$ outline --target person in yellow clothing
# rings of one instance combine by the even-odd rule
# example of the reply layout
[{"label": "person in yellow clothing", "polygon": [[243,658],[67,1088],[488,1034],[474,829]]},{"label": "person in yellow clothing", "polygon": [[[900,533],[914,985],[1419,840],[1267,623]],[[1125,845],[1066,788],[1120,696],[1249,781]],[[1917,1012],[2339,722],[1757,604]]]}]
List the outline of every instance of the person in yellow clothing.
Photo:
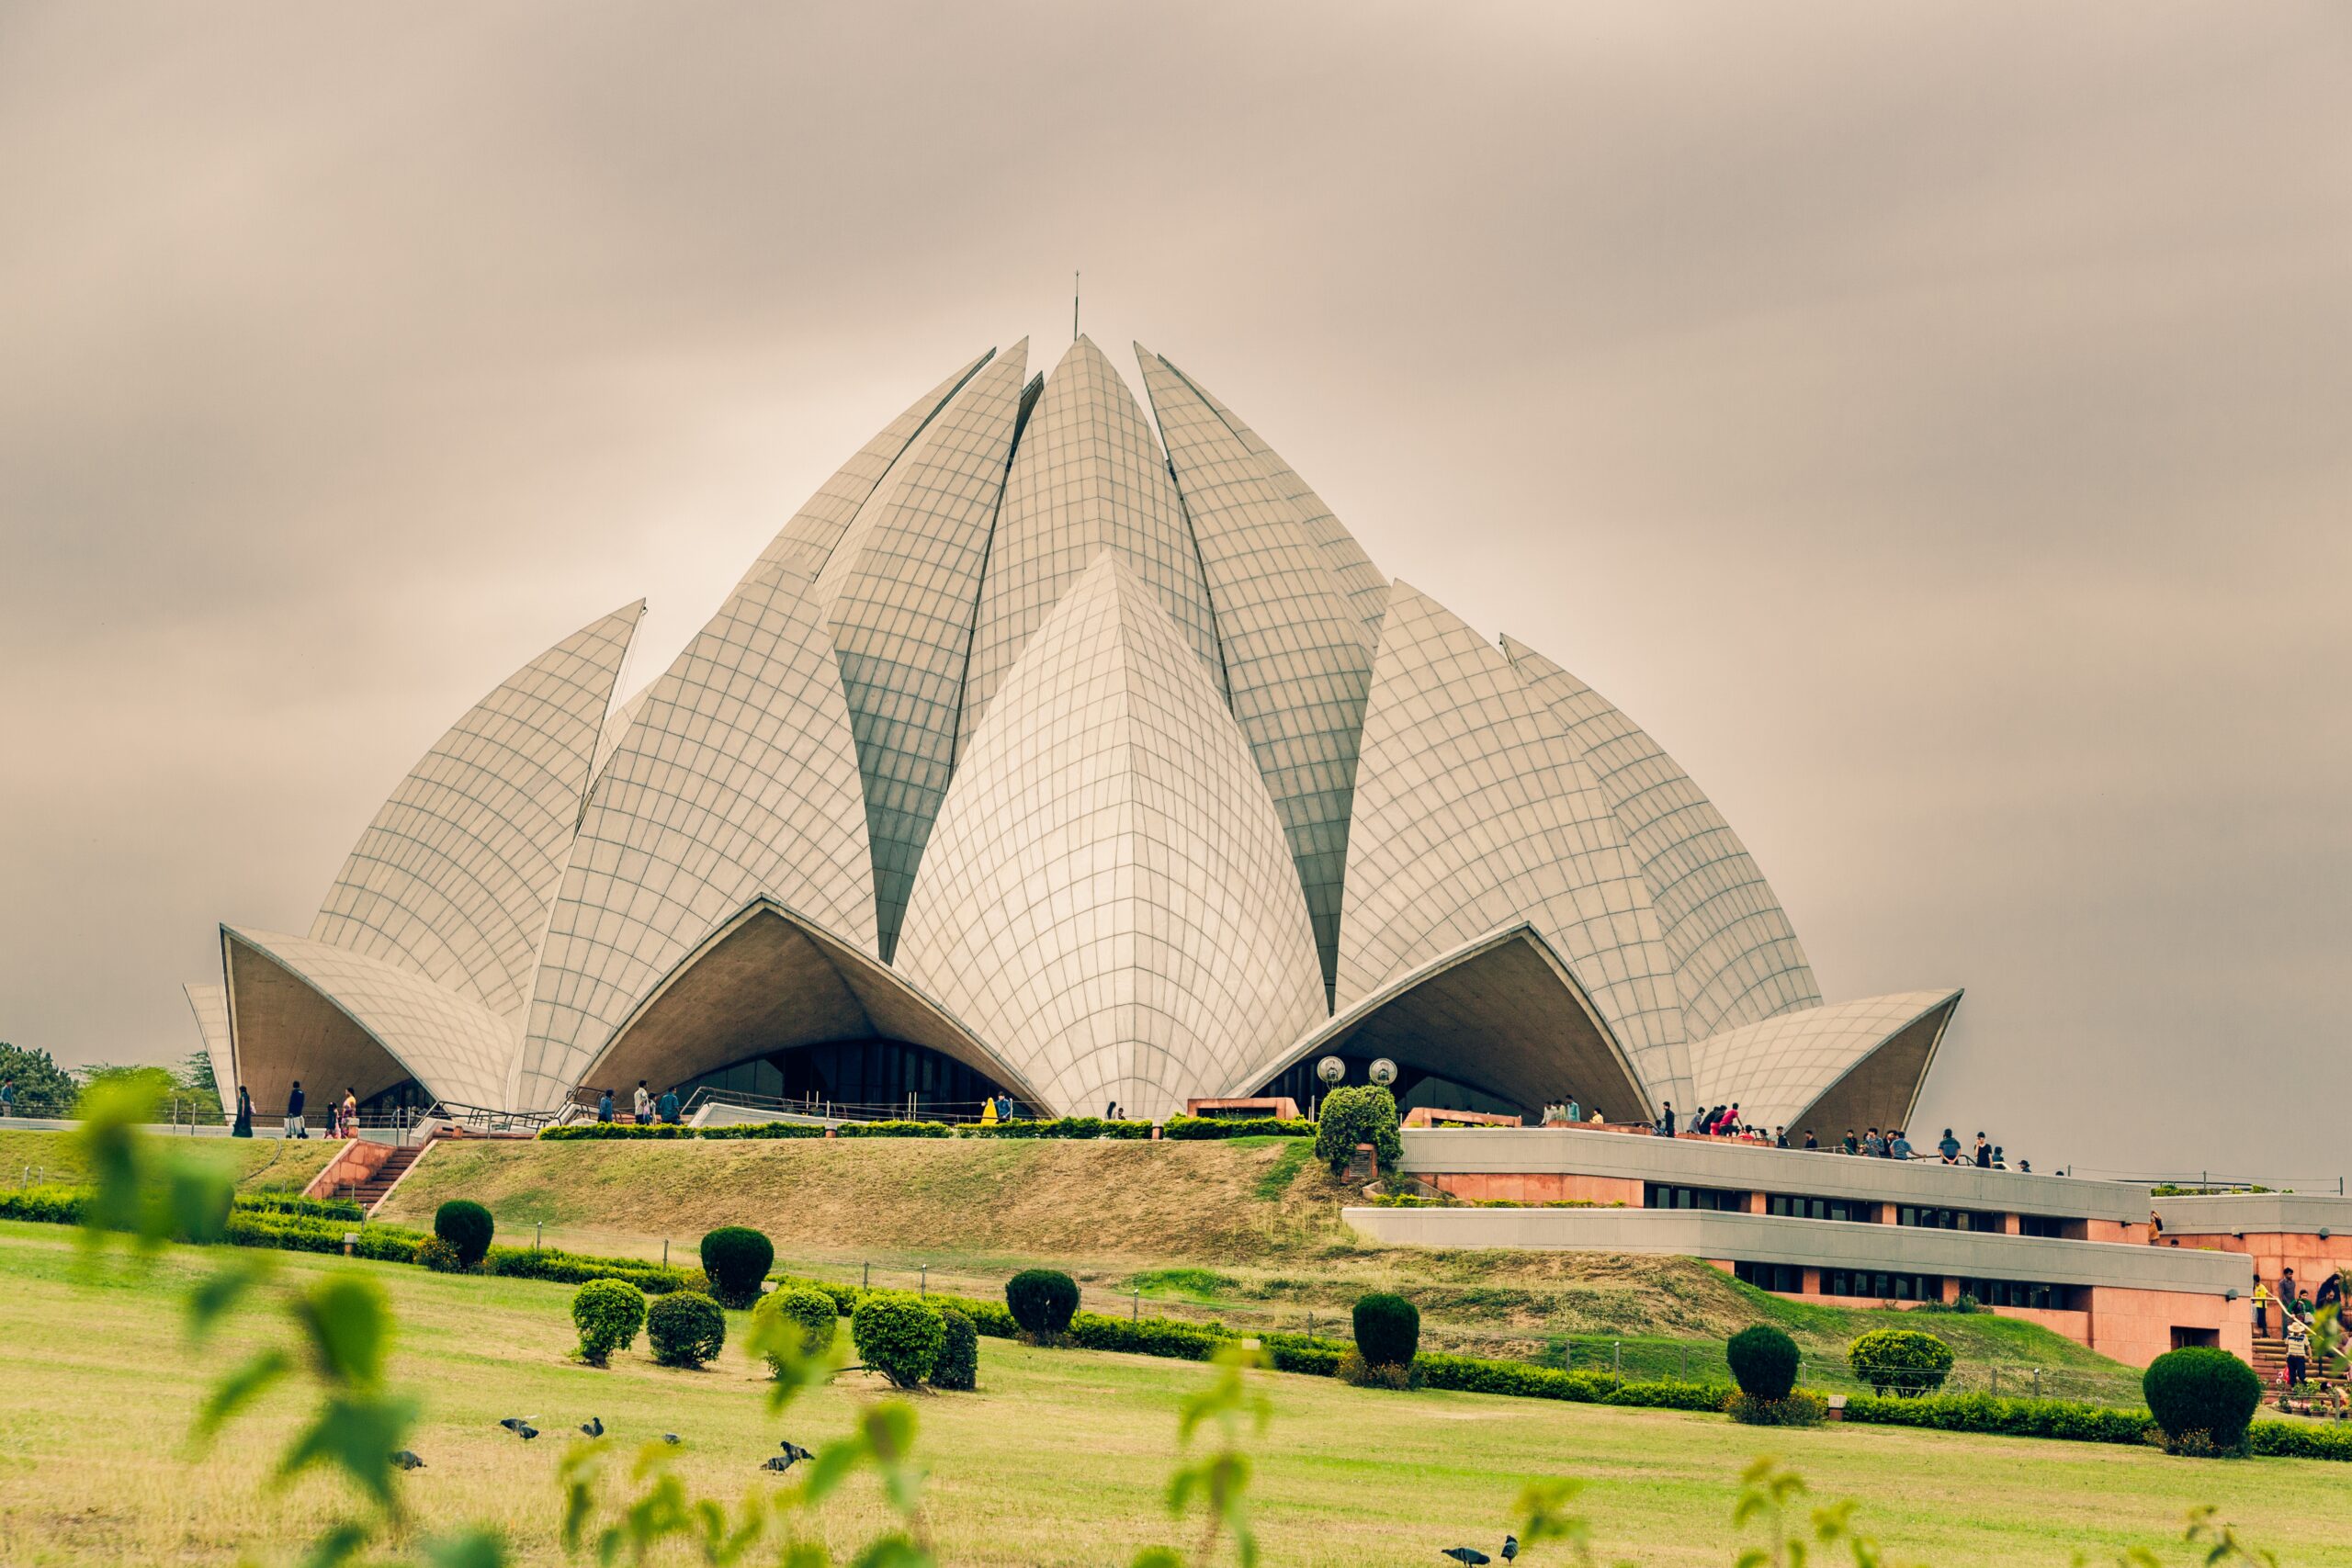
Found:
[{"label": "person in yellow clothing", "polygon": [[980,1122],[984,1125],[994,1125],[998,1123],[998,1100],[992,1096],[984,1100]]},{"label": "person in yellow clothing", "polygon": [[2271,1296],[2267,1285],[2257,1278],[2253,1293],[2253,1303],[2255,1330],[2256,1337],[2267,1337],[2267,1308]]}]

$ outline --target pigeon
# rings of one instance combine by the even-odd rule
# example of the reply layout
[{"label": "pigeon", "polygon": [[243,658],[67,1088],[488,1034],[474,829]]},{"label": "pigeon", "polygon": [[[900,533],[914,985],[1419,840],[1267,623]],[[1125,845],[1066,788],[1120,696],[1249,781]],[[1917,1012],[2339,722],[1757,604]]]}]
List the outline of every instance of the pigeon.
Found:
[{"label": "pigeon", "polygon": [[1442,1554],[1472,1568],[1491,1562],[1487,1555],[1474,1549],[1465,1547],[1455,1547],[1443,1550]]},{"label": "pigeon", "polygon": [[784,1462],[783,1468],[788,1468],[792,1463],[815,1458],[811,1451],[786,1439],[780,1442]]},{"label": "pigeon", "polygon": [[662,1434],[662,1439],[665,1444],[675,1446],[681,1444],[681,1438],[676,1433],[665,1433]]},{"label": "pigeon", "polygon": [[518,1435],[526,1428],[531,1427],[539,1417],[507,1417],[499,1421],[497,1425]]},{"label": "pigeon", "polygon": [[518,1429],[517,1435],[526,1442],[534,1439],[540,1434],[537,1428],[526,1425]]},{"label": "pigeon", "polygon": [[770,1457],[763,1462],[762,1469],[781,1473],[788,1471],[794,1461],[790,1458],[783,1456]]},{"label": "pigeon", "polygon": [[403,1471],[412,1471],[424,1467],[424,1461],[411,1450],[402,1450],[392,1452],[389,1457],[391,1464]]},{"label": "pigeon", "polygon": [[1519,1544],[1514,1534],[1507,1534],[1499,1554],[1506,1562],[1513,1562],[1519,1552]]},{"label": "pigeon", "polygon": [[599,1417],[592,1416],[589,1421],[581,1425],[578,1429],[582,1434],[591,1438],[601,1438],[605,1433],[605,1427]]}]

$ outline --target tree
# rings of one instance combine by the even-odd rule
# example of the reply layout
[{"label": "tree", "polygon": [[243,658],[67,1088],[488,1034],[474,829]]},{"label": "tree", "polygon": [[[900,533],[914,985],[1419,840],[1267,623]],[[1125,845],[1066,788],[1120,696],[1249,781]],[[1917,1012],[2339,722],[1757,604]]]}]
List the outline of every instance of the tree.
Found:
[{"label": "tree", "polygon": [[19,1116],[62,1117],[72,1113],[81,1091],[72,1077],[58,1066],[46,1050],[28,1050],[0,1042],[0,1078],[12,1081],[14,1111]]}]

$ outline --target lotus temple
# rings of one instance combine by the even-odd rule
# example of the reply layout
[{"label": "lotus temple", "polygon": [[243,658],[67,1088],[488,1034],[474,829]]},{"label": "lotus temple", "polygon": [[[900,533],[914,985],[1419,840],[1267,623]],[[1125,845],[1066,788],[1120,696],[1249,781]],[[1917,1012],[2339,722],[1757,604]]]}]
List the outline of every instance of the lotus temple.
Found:
[{"label": "lotus temple", "polygon": [[1026,342],[966,364],[894,418],[794,514],[681,654],[639,691],[619,687],[642,601],[594,617],[499,683],[433,743],[364,828],[306,928],[221,925],[220,976],[187,988],[218,1079],[277,1108],[292,1082],[385,1105],[548,1113],[609,1085],[946,1109],[1004,1092],[1035,1114],[1170,1115],[1203,1099],[1307,1094],[1317,1062],[1394,1063],[1406,1106],[1522,1112],[1570,1096],[1616,1123],[1736,1100],[1750,1122],[1824,1128],[1906,1123],[1960,998],[1948,988],[1826,1003],[1762,870],[1698,786],[1638,725],[1547,655],[1508,636],[1493,641],[1420,591],[1383,575],[1307,483],[1198,380],[1138,345],[1141,399],[1095,344],[1080,336],[1048,374],[1030,374]]}]

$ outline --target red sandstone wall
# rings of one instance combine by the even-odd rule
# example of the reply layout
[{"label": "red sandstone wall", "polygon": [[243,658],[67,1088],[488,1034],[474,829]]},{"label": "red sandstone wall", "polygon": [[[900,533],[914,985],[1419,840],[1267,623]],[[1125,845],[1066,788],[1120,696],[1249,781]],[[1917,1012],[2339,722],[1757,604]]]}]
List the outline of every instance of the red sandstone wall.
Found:
[{"label": "red sandstone wall", "polygon": [[2177,1242],[2180,1247],[2234,1252],[2250,1258],[2249,1280],[2257,1269],[2264,1282],[2274,1285],[2284,1267],[2291,1266],[2305,1293],[2313,1292],[2326,1273],[2352,1269],[2352,1235],[2332,1235],[2324,1238],[2313,1233],[2249,1233],[2242,1237],[2227,1233],[2165,1232],[2161,1246]]},{"label": "red sandstone wall", "polygon": [[1620,1203],[1637,1208],[1643,1203],[1643,1184],[1641,1180],[1561,1173],[1444,1173],[1427,1179],[1441,1190],[1465,1200],[1535,1203],[1580,1200],[1599,1204]]},{"label": "red sandstone wall", "polygon": [[2171,1331],[2175,1326],[2218,1329],[2220,1346],[2250,1361],[2252,1357],[2251,1305],[2244,1299],[2233,1302],[2209,1295],[2093,1286],[2090,1291],[2091,1348],[2128,1364],[2143,1367],[2173,1348]]}]

